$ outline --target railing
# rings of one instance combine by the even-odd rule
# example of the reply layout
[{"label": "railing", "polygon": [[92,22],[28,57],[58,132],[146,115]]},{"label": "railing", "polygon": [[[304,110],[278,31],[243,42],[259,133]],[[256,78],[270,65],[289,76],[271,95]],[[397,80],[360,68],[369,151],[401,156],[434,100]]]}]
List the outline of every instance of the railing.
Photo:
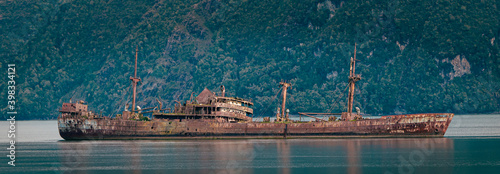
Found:
[{"label": "railing", "polygon": [[215,103],[216,108],[217,107],[221,107],[235,109],[250,113],[253,113],[253,109],[248,107],[240,106],[231,104],[223,103]]},{"label": "railing", "polygon": [[455,115],[452,113],[423,113],[421,114],[410,114],[398,115],[394,115],[382,116],[381,118],[385,119],[389,118],[393,118],[410,117],[430,117],[428,116],[437,117],[451,117]]}]

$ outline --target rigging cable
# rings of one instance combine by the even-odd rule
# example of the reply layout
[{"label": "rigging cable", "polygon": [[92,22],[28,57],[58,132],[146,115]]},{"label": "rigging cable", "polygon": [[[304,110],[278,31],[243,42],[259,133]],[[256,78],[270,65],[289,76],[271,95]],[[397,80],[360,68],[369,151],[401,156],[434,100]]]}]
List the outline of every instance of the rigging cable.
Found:
[{"label": "rigging cable", "polygon": [[[332,111],[334,107],[337,103],[342,96],[343,98],[343,95],[350,85],[350,81],[349,84],[347,86],[337,99],[336,99],[334,104],[332,104],[331,108],[328,110],[327,109],[327,113],[331,112]],[[333,102],[333,100],[331,101]],[[323,117],[324,119],[324,116]]]},{"label": "rigging cable", "polygon": [[[262,110],[261,111],[259,115],[259,117],[263,115],[262,114],[268,110],[271,105],[272,104],[269,104],[266,109]],[[282,89],[283,88],[279,88],[279,89],[275,96],[272,98],[271,103],[273,102]]]},{"label": "rigging cable", "polygon": [[[131,86],[131,84],[128,89],[126,91],[125,95],[122,96],[115,108],[112,113],[110,117],[112,117],[116,111],[118,109],[119,109],[120,106],[122,106],[121,103],[125,97],[128,96],[128,94],[130,90]],[[127,97],[127,101],[128,99],[128,97]]]}]

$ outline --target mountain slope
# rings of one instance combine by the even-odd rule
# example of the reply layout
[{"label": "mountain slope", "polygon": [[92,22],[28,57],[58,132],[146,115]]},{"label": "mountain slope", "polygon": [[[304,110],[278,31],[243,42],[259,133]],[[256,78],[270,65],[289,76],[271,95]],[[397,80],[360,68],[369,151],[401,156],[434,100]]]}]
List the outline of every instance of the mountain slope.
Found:
[{"label": "mountain slope", "polygon": [[[370,114],[414,113],[421,112],[485,113],[498,112],[500,107],[500,59],[498,41],[500,34],[498,1],[471,2],[463,1],[402,1],[337,1],[323,0],[259,1],[208,0],[168,1],[164,0],[136,1],[53,1],[40,2],[24,1],[8,1],[0,6],[0,54],[2,67],[14,61],[17,69],[17,101],[22,119],[44,119],[57,117],[57,108],[70,99],[87,101],[91,109],[107,115],[119,113],[130,100],[131,91],[129,78],[132,74],[135,46],[139,47],[139,75],[142,81],[138,88],[138,105],[142,107],[155,106],[155,98],[160,98],[166,106],[172,106],[175,100],[188,99],[193,91],[195,95],[205,88],[218,92],[218,86],[225,85],[229,95],[253,99],[256,116],[272,114],[278,104],[279,80],[288,80],[293,84],[287,105],[293,113],[303,111],[326,112],[340,112],[346,109],[345,92],[350,58],[357,42],[358,73],[363,76],[357,85],[355,106]],[[6,83],[1,83],[1,95],[6,96]],[[0,101],[6,104],[6,97]]]}]

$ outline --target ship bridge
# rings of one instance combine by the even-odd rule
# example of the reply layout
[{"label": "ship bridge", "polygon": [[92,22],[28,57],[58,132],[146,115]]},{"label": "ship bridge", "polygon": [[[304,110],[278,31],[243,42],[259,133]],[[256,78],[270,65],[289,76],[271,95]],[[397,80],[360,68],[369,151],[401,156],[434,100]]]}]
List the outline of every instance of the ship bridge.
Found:
[{"label": "ship bridge", "polygon": [[206,88],[197,96],[195,101],[191,100],[186,101],[183,103],[179,102],[175,105],[173,113],[162,113],[158,112],[153,114],[154,118],[161,119],[216,119],[220,121],[229,122],[250,121],[251,119],[250,115],[254,114],[253,113],[253,109],[249,107],[253,106],[253,103],[244,99],[235,97],[226,97],[223,89],[221,96],[217,96],[214,92],[212,92]]}]

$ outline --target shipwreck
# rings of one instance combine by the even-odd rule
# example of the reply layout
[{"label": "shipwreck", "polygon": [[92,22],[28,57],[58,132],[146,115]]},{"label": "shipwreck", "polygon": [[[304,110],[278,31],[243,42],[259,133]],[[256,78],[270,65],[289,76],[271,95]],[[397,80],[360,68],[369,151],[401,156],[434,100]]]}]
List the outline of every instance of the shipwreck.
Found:
[{"label": "shipwreck", "polygon": [[[174,109],[164,108],[158,99],[159,106],[142,109],[136,108],[136,85],[141,79],[137,77],[137,51],[136,49],[134,77],[130,77],[133,88],[132,105],[131,110],[126,109],[120,114],[110,117],[100,115],[88,110],[88,106],[83,101],[64,103],[59,110],[58,125],[60,136],[66,140],[124,139],[179,139],[204,138],[208,139],[227,138],[303,138],[368,137],[443,137],[454,115],[453,113],[428,113],[380,116],[380,118],[365,118],[358,112],[352,112],[353,107],[355,84],[361,79],[360,75],[355,74],[356,62],[356,47],[353,56],[350,61],[350,74],[348,78],[348,104],[347,111],[340,113],[316,113],[298,112],[302,116],[312,117],[311,121],[294,120],[289,117],[286,103],[287,89],[292,85],[287,82],[280,82],[282,93],[282,101],[281,108],[277,110],[276,118],[264,117],[261,122],[252,120],[253,110],[251,101],[241,98],[225,96],[225,86],[220,86],[221,92],[217,94],[205,88],[195,99],[192,95],[189,100],[182,102],[176,101]],[[143,117],[145,113],[150,113],[152,117]],[[328,116],[328,119],[319,118],[319,115]]]}]

